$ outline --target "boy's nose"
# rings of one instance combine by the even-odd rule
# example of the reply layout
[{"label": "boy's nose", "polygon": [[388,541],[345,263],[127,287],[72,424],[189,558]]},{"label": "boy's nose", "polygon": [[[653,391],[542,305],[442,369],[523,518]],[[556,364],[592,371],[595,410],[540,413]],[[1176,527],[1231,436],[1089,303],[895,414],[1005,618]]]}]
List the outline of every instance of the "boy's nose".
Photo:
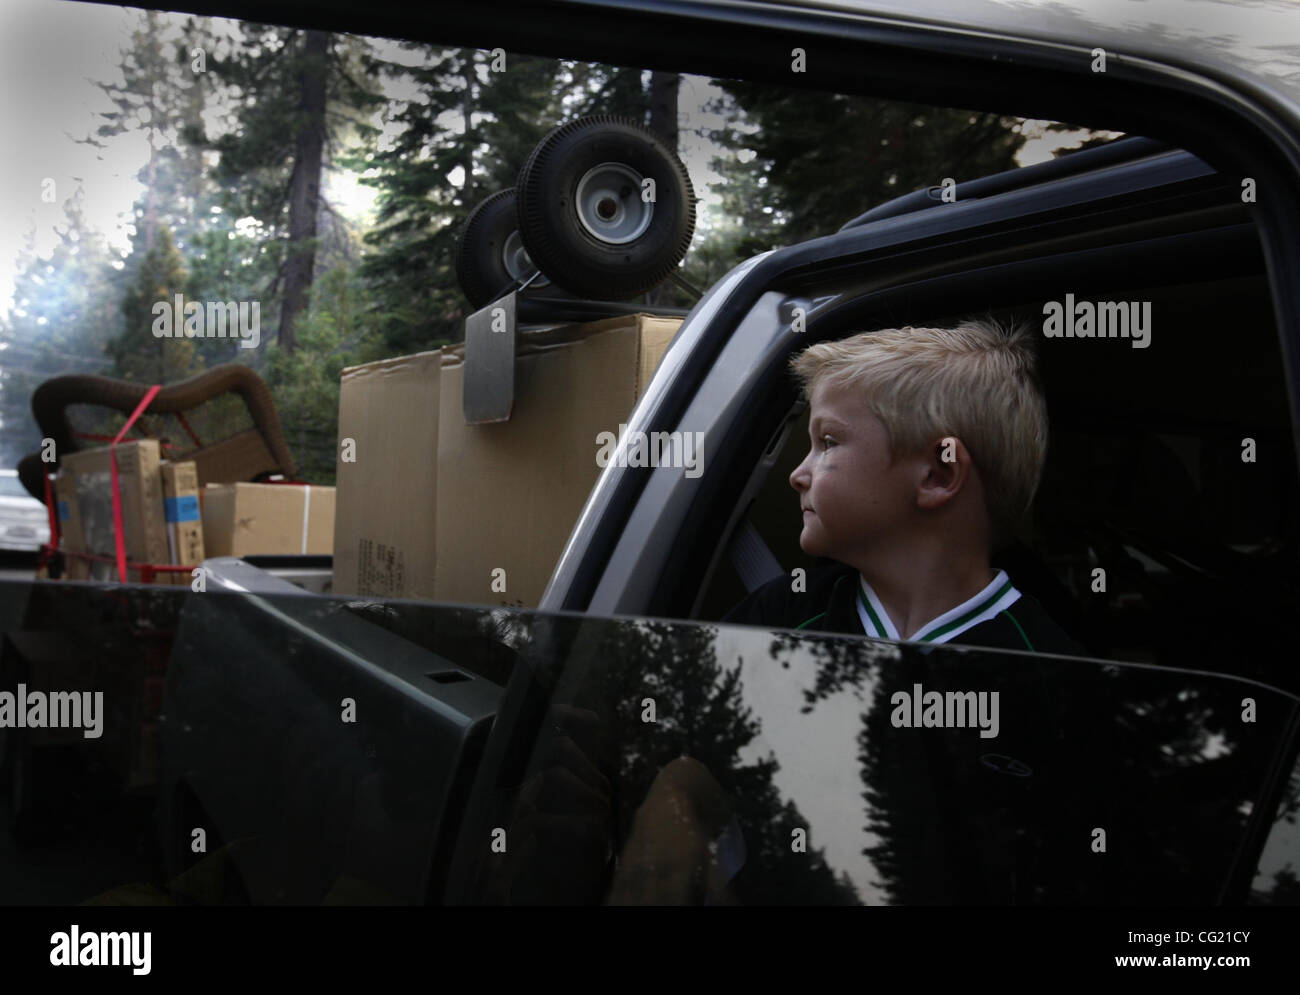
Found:
[{"label": "boy's nose", "polygon": [[809,484],[808,477],[808,473],[806,469],[807,457],[800,463],[791,474],[789,480],[792,487],[797,491],[801,493],[808,489]]}]

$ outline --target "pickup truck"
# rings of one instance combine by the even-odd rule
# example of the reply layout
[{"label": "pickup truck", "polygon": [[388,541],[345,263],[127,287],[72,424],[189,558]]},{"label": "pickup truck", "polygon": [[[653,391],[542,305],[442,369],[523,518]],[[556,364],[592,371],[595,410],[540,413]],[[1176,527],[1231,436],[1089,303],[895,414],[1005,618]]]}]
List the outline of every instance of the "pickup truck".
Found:
[{"label": "pickup truck", "polygon": [[[630,20],[675,18],[679,58],[705,69],[774,50],[796,25],[834,49],[828,77],[847,90],[849,53],[871,51],[891,82],[920,79],[908,53],[968,68],[963,95],[986,102],[1037,79],[1041,101],[1102,118],[1117,94],[1132,98],[1116,115],[1183,144],[1133,137],[1019,170],[907,194],[849,220],[838,233],[752,257],[717,281],[688,313],[628,422],[629,432],[698,432],[711,455],[702,474],[609,461],[573,528],[538,609],[348,598],[322,593],[329,562],[209,560],[203,593],[122,585],[5,583],[5,630],[28,640],[71,628],[106,661],[138,658],[144,632],[168,632],[154,836],[167,893],[190,901],[270,904],[712,902],[823,904],[1295,904],[1300,846],[1300,678],[1286,627],[1298,592],[1296,423],[1300,420],[1300,209],[1300,89],[1261,60],[1228,73],[1192,31],[1178,60],[1131,25],[1108,29],[1124,59],[1107,82],[1088,80],[1087,54],[1107,32],[1062,14],[1037,33],[1007,20],[996,4],[940,5],[922,28],[881,4],[704,5],[646,4],[631,12],[584,4],[591,38],[655,65]],[[1036,321],[1065,299],[1148,301],[1156,318],[1149,347],[1045,337],[1040,352],[1053,436],[1032,535],[1004,552],[1000,564],[1089,651],[1077,658],[725,625],[718,621],[748,590],[815,563],[802,553],[788,475],[806,446],[807,413],[784,369],[799,347],[867,328],[941,323],[977,312]],[[998,738],[964,727],[916,733],[889,721],[895,693],[976,689],[1001,695]],[[647,837],[698,856],[699,873],[665,884],[636,877]],[[735,34],[727,55],[701,55],[690,30],[726,23]],[[655,812],[670,779],[695,814],[680,824]],[[459,12],[448,32],[486,31],[481,13]],[[927,92],[957,93],[927,71]],[[534,42],[566,50],[549,27]],[[1244,160],[1259,196],[1243,197]],[[411,20],[412,38],[434,29]]]}]

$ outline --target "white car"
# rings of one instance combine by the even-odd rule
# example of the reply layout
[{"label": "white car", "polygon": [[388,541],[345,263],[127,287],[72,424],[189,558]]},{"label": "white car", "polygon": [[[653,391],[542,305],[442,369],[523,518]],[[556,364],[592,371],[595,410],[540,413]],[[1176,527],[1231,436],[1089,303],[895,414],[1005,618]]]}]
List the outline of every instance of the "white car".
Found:
[{"label": "white car", "polygon": [[50,541],[49,521],[47,509],[38,501],[29,495],[19,480],[15,469],[2,469],[0,473],[0,549],[29,551],[39,549],[40,545]]}]

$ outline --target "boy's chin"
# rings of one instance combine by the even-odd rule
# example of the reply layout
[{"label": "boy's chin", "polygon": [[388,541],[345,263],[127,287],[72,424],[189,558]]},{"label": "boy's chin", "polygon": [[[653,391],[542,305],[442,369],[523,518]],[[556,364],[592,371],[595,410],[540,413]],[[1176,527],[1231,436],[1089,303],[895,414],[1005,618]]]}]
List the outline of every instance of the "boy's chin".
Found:
[{"label": "boy's chin", "polygon": [[804,553],[810,556],[818,557],[827,555],[824,550],[824,544],[819,537],[810,534],[809,529],[805,528],[801,534],[799,540],[800,547]]}]

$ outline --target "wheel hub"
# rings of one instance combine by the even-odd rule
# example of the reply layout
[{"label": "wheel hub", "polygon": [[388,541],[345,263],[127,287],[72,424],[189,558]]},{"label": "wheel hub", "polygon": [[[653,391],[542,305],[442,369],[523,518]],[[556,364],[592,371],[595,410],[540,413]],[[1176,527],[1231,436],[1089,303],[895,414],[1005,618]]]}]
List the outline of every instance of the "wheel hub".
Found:
[{"label": "wheel hub", "polygon": [[623,163],[605,162],[591,168],[578,181],[575,196],[575,205],[579,222],[590,235],[599,241],[615,245],[625,244],[639,238],[649,227],[654,214],[654,204],[643,201],[641,194],[643,175]]},{"label": "wheel hub", "polygon": [[[502,263],[510,277],[519,284],[529,279],[538,269],[532,261],[523,245],[517,228],[507,238],[502,248]],[[550,281],[545,275],[539,273],[529,286],[538,287],[549,285]]]}]

